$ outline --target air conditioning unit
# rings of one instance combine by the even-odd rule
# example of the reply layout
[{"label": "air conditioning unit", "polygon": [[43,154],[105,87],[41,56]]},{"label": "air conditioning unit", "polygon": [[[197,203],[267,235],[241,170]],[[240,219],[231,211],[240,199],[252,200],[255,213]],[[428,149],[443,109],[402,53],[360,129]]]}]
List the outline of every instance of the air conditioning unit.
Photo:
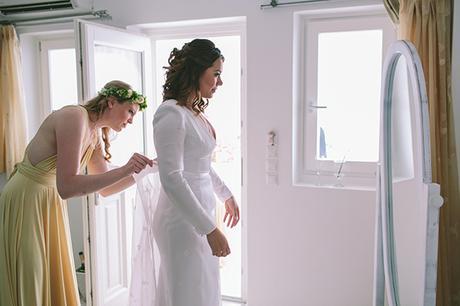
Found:
[{"label": "air conditioning unit", "polygon": [[19,14],[27,13],[48,12],[54,12],[60,10],[65,10],[74,9],[78,7],[79,0],[0,0],[0,14],[5,16]]}]

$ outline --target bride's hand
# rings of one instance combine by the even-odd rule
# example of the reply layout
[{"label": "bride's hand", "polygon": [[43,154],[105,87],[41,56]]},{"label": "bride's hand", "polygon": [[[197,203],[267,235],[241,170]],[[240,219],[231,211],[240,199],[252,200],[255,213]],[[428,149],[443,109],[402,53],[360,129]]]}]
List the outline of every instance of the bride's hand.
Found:
[{"label": "bride's hand", "polygon": [[231,197],[225,201],[225,206],[226,212],[223,220],[224,224],[227,220],[227,227],[232,227],[236,226],[239,221],[240,217],[239,207],[238,206],[233,196]]},{"label": "bride's hand", "polygon": [[211,249],[213,255],[219,257],[224,257],[230,254],[231,252],[226,238],[221,231],[217,228],[215,228],[211,233],[207,234],[207,239]]}]

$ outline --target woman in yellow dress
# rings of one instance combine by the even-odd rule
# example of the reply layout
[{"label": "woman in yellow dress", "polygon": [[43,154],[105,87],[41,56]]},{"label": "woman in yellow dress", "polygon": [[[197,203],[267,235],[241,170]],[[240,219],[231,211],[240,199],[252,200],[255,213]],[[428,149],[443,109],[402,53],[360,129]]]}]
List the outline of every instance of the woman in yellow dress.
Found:
[{"label": "woman in yellow dress", "polygon": [[[135,91],[126,83],[119,81],[111,81],[105,85],[98,95],[83,106],[67,106],[50,114],[44,121],[26,149],[23,161],[17,165],[0,195],[0,306],[67,306],[80,305],[75,277],[66,204],[65,199],[88,194],[96,191],[105,196],[118,192],[134,184],[133,174],[142,171],[147,164],[152,165],[153,161],[136,152],[125,165],[109,171],[107,163],[110,159],[108,134],[111,128],[118,132],[131,123],[136,113],[146,107],[145,97]],[[82,171],[87,166],[89,175],[83,175]]]}]

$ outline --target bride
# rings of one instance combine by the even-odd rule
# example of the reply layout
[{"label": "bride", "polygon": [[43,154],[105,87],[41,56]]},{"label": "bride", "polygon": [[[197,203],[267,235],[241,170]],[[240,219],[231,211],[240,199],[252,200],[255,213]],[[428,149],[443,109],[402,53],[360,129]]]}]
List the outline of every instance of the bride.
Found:
[{"label": "bride", "polygon": [[[221,304],[218,257],[226,257],[231,251],[224,234],[216,227],[215,216],[215,193],[224,204],[226,211],[223,222],[233,228],[239,221],[239,209],[233,195],[211,166],[211,156],[216,144],[216,131],[203,113],[217,88],[223,84],[221,78],[224,58],[212,41],[204,39],[196,39],[186,44],[180,49],[174,48],[169,57],[163,94],[163,102],[157,110],[153,120],[155,148],[157,152],[158,171],[161,187],[155,183],[153,175],[137,181],[141,201],[140,217],[143,225],[134,241],[133,258],[133,272],[130,301],[131,305],[184,306],[216,306]],[[154,241],[158,248],[160,260],[159,271],[155,273],[155,263],[152,257]]]}]

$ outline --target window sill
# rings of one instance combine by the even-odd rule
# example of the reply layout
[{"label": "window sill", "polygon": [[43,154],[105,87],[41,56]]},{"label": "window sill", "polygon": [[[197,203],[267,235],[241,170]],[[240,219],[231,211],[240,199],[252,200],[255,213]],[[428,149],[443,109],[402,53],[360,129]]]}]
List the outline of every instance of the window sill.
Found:
[{"label": "window sill", "polygon": [[330,175],[305,174],[294,177],[293,181],[293,185],[299,187],[319,188],[334,189],[358,191],[375,191],[377,183],[375,174],[361,175],[357,175],[349,174],[345,173],[343,177],[339,180],[335,175],[329,174]]}]

